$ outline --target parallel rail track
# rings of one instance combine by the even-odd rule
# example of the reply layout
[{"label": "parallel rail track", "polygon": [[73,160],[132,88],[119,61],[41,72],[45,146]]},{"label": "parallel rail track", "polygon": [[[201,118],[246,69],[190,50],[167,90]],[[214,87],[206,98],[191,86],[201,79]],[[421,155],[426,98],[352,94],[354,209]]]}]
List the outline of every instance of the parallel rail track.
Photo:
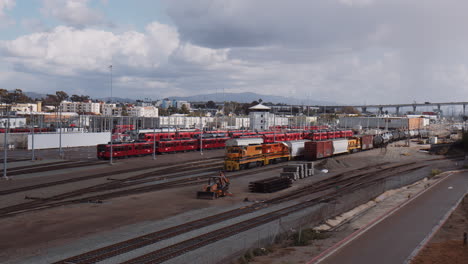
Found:
[{"label": "parallel rail track", "polygon": [[[136,263],[146,263],[145,261],[150,257],[150,263],[158,263],[171,257],[186,251],[205,245],[241,231],[245,228],[249,229],[300,209],[316,204],[316,202],[324,199],[335,193],[340,193],[360,183],[364,180],[374,176],[375,172],[384,173],[394,173],[394,171],[403,168],[398,172],[412,171],[428,165],[416,165],[413,163],[406,163],[364,172],[360,169],[354,170],[355,174],[352,176],[346,173],[342,173],[297,190],[293,193],[285,194],[281,196],[262,202],[221,213],[155,232],[138,237],[118,243],[57,262],[58,263],[94,263],[149,245],[174,236],[217,223],[236,217],[257,211],[272,205],[291,200],[314,193],[333,189],[328,193],[323,195],[319,198],[302,204],[302,203],[259,217],[225,228],[220,234],[218,230],[190,240],[182,244],[177,244],[165,249],[165,252],[151,253],[150,255],[139,258]],[[343,186],[338,190],[333,188],[337,186]],[[377,168],[386,164],[372,166]],[[203,241],[202,244],[193,243]]]},{"label": "parallel rail track", "polygon": [[[5,195],[32,190],[49,187],[65,184],[82,181],[99,178],[103,178],[128,173],[145,170],[154,169],[156,165],[147,166],[141,167],[137,169],[133,168],[120,170],[116,171],[107,172],[88,175],[56,181],[27,186],[10,189],[0,191],[0,195]],[[166,164],[164,169],[176,169],[181,167],[180,163],[175,162],[173,163]],[[190,161],[186,163],[187,165],[191,164],[195,162],[204,161],[209,161],[216,160],[222,158],[211,158],[207,159],[194,161]]]},{"label": "parallel rail track", "polygon": [[[299,211],[309,207],[317,205],[324,202],[330,201],[341,196],[345,193],[351,192],[371,183],[374,183],[378,180],[370,180],[370,182],[361,182],[365,178],[361,177],[357,179],[356,184],[350,183],[338,190],[336,190],[332,193],[324,195],[320,197],[271,212],[225,227],[216,230],[169,246],[149,253],[139,257],[123,262],[125,264],[131,264],[136,263],[140,264],[145,263],[161,263],[175,257],[179,256],[188,252],[242,232],[262,225]],[[419,166],[409,170],[412,171],[423,167],[425,166]]]},{"label": "parallel rail track", "polygon": [[14,176],[34,173],[51,171],[56,170],[60,170],[72,168],[83,167],[97,165],[102,165],[107,163],[100,161],[61,161],[59,162],[47,163],[21,167],[7,169],[7,176]]}]

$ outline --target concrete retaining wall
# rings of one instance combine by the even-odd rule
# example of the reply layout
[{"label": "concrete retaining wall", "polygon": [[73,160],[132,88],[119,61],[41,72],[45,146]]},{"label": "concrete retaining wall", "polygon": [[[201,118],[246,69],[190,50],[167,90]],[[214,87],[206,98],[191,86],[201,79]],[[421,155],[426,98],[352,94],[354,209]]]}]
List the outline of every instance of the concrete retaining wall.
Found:
[{"label": "concrete retaining wall", "polygon": [[[64,133],[61,135],[62,147],[75,147],[90,146],[94,146],[98,144],[104,144],[110,141],[110,132],[102,132],[100,133]],[[59,133],[53,133],[49,134],[34,134],[34,149],[44,149],[59,148]],[[27,135],[27,146],[28,150],[32,149],[32,135]]]}]

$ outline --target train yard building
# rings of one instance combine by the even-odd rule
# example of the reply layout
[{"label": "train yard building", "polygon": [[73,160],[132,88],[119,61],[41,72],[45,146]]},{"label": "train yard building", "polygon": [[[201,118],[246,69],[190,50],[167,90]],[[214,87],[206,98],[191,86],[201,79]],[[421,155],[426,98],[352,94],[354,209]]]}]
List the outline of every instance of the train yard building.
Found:
[{"label": "train yard building", "polygon": [[429,124],[429,120],[425,118],[421,118],[393,117],[339,117],[339,123],[340,127],[357,129],[360,128],[369,128],[392,129],[408,129],[410,130],[421,129]]}]

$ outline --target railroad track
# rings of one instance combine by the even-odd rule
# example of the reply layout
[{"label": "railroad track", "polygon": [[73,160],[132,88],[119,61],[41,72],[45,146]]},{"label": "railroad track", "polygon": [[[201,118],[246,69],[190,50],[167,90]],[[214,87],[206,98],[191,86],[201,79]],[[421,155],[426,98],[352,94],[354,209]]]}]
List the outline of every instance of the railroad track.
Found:
[{"label": "railroad track", "polygon": [[[394,166],[363,172],[363,169],[357,169],[352,171],[356,174],[346,178],[345,172],[297,190],[293,193],[285,194],[275,198],[248,206],[243,207],[189,222],[184,224],[172,227],[108,246],[57,262],[58,263],[95,263],[145,246],[150,245],[177,235],[218,223],[239,216],[258,211],[271,205],[296,199],[299,197],[308,195],[315,192],[319,192],[332,189],[331,193],[342,192],[354,184],[359,183],[365,179],[373,177],[376,172],[383,173],[394,173],[395,170],[402,168],[398,173],[406,171],[412,171],[426,166],[422,165],[411,166],[415,163],[407,163]],[[377,168],[388,164],[383,163],[372,167]],[[296,211],[304,207],[298,206],[293,207]],[[184,246],[181,250],[190,250],[190,247]],[[344,186],[338,190],[334,189],[337,185]],[[321,199],[331,194],[328,193],[321,196]],[[176,250],[175,255],[181,252]],[[203,242],[207,244],[210,240]],[[154,263],[152,258],[150,263]],[[383,176],[378,178],[381,180]],[[145,259],[137,259],[139,261]],[[404,169],[409,166],[412,167]],[[168,256],[175,256],[170,254]]]},{"label": "railroad track", "polygon": [[[112,190],[125,188],[150,182],[159,181],[180,177],[193,175],[195,169],[203,169],[203,171],[213,173],[220,169],[221,162],[211,159],[215,163],[203,164],[188,163],[183,166],[179,165],[137,175],[100,184],[45,198],[24,196],[32,201],[2,208],[0,208],[0,217],[12,216],[23,212],[46,208],[54,207],[74,203],[79,203],[104,199],[104,195],[97,195],[85,198],[81,198],[68,201],[63,200],[81,196],[91,193],[104,192]],[[192,177],[187,179],[183,179],[131,189],[118,191],[107,194],[105,197],[117,197],[157,190],[189,185],[199,181],[200,177]],[[10,193],[14,190],[8,190],[0,193]],[[152,179],[144,179],[151,177],[160,176]],[[173,175],[167,176],[168,172]],[[204,175],[203,179],[209,177]],[[16,188],[15,192],[19,189],[24,188]],[[48,185],[42,184],[41,187]],[[188,181],[192,183],[187,184]],[[51,205],[48,203],[54,203]],[[66,180],[60,181],[65,182]]]},{"label": "railroad track", "polygon": [[[365,182],[362,182],[363,178],[362,177],[357,180],[358,184],[354,185],[350,183],[345,187],[330,194],[324,195],[320,197],[271,212],[225,227],[216,230],[169,246],[149,253],[139,257],[123,262],[125,264],[131,264],[136,263],[140,264],[145,263],[161,263],[170,259],[181,255],[193,250],[245,231],[262,225],[288,215],[312,206],[318,205],[319,203],[326,202],[341,196],[345,193],[351,192],[365,185]],[[412,171],[425,166],[420,166],[409,170]],[[375,179],[370,181],[375,183]]]},{"label": "railroad track", "polygon": [[7,176],[14,176],[18,175],[27,174],[57,170],[81,167],[105,164],[105,162],[99,161],[61,161],[49,163],[39,164],[28,166],[7,169]]},{"label": "railroad track", "polygon": [[[13,216],[27,212],[42,210],[72,204],[94,202],[131,195],[163,190],[172,188],[183,187],[198,184],[205,183],[207,178],[211,177],[213,173],[219,170],[219,169],[209,171],[212,173],[206,175],[186,178],[175,180],[168,182],[121,190],[108,193],[91,196],[69,200],[61,201],[61,200],[78,196],[88,193],[111,190],[111,189],[122,188],[130,186],[131,182],[130,182],[125,186],[119,185],[119,182],[106,183],[101,186],[106,185],[105,188],[98,189],[94,186],[71,192],[46,198],[32,197],[26,197],[34,201],[6,207],[0,209],[0,218]],[[246,171],[230,176],[230,178],[242,177],[262,172],[278,169],[279,166],[270,166],[259,171]],[[185,173],[185,175],[189,175],[193,172]],[[142,183],[140,182],[135,182],[135,185]],[[106,184],[113,184],[112,187]]]},{"label": "railroad track", "polygon": [[[24,158],[9,158],[7,159],[8,163],[15,162],[27,161],[31,161],[31,160],[29,157],[28,159]],[[0,159],[0,163],[4,163],[4,159]]]},{"label": "railroad track", "polygon": [[[134,168],[108,172],[88,175],[79,177],[72,178],[56,181],[27,186],[11,189],[0,191],[0,195],[4,195],[27,191],[32,190],[49,187],[70,183],[82,181],[99,178],[114,176],[120,174],[130,173],[132,172],[151,169],[155,169],[155,165],[151,165],[149,166],[141,167],[137,169]],[[191,164],[195,162],[205,161],[220,160],[221,158],[212,158],[194,161],[188,162],[185,164]],[[182,166],[176,162],[173,163],[170,163],[165,165],[164,167],[169,166],[173,166],[172,168],[179,168]],[[180,165],[175,166],[176,164]]]}]

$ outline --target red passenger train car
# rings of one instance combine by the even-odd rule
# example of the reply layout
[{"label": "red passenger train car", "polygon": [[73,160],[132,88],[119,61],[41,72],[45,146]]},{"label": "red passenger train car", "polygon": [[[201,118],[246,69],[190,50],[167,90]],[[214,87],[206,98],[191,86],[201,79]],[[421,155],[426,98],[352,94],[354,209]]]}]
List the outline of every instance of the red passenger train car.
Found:
[{"label": "red passenger train car", "polygon": [[[141,156],[151,154],[153,153],[153,144],[148,142],[137,142],[135,143],[125,143],[113,144],[112,149],[113,154],[113,158],[125,158],[133,156]],[[98,144],[97,147],[97,155],[98,159],[110,159],[110,152],[111,144]]]},{"label": "red passenger train car", "polygon": [[182,139],[168,140],[162,140],[158,142],[157,143],[156,152],[160,154],[169,153],[182,152],[189,151],[193,151],[198,149],[198,140],[194,139],[186,138]]}]

